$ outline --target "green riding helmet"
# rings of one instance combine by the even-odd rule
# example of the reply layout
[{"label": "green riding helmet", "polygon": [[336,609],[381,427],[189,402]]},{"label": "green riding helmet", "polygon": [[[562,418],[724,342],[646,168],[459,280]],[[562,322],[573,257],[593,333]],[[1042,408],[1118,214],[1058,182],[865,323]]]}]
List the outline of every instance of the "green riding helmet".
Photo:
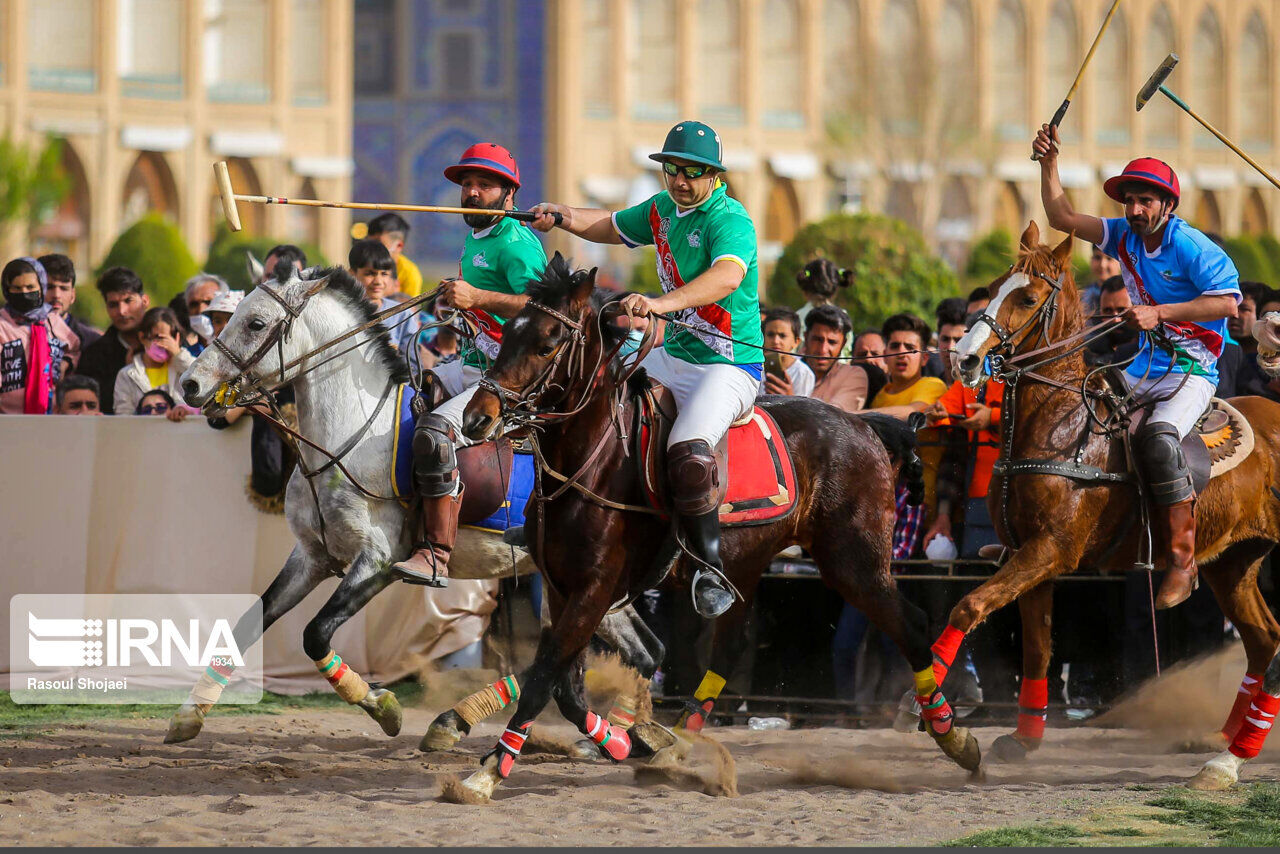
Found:
[{"label": "green riding helmet", "polygon": [[719,135],[708,125],[695,121],[683,121],[676,125],[668,132],[661,152],[650,155],[650,159],[660,162],[673,158],[678,158],[711,167],[721,172],[727,171],[721,162],[723,149]]}]

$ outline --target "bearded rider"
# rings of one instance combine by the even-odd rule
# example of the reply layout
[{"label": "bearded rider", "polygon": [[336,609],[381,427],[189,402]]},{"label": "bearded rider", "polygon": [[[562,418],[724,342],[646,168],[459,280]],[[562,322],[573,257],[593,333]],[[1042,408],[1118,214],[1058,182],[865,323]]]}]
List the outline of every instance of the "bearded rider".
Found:
[{"label": "bearded rider", "polygon": [[[1180,444],[1204,413],[1218,383],[1217,361],[1224,351],[1227,318],[1235,317],[1242,298],[1236,268],[1221,248],[1174,214],[1180,195],[1178,178],[1170,166],[1153,158],[1138,158],[1104,184],[1104,193],[1124,206],[1124,216],[1105,219],[1075,212],[1061,187],[1057,165],[1059,142],[1057,130],[1046,125],[1037,133],[1032,149],[1041,156],[1041,193],[1050,226],[1095,244],[1105,253],[1120,261],[1121,273],[1133,305],[1123,316],[1128,325],[1143,333],[1138,354],[1123,375],[1138,402],[1155,403],[1147,422],[1137,435],[1137,448],[1167,553],[1168,569],[1156,601],[1157,608],[1170,608],[1184,601],[1196,586],[1194,487]],[[1154,343],[1152,333],[1159,329],[1173,346],[1173,352]]]},{"label": "bearded rider", "polygon": [[[527,301],[526,286],[540,277],[546,265],[545,252],[536,234],[514,219],[477,213],[464,215],[464,220],[473,230],[467,235],[462,254],[459,278],[444,282],[438,303],[467,312],[480,328],[471,348],[465,349],[461,357],[438,365],[433,370],[450,398],[434,410],[418,417],[413,440],[414,484],[422,503],[423,539],[409,558],[391,567],[402,580],[434,587],[447,587],[448,563],[456,538],[463,488],[457,473],[456,448],[472,444],[462,436],[462,415],[479,381],[500,347],[502,325],[521,311]],[[461,186],[461,207],[495,210],[513,210],[521,179],[515,158],[504,148],[489,142],[469,146],[458,163],[444,170],[445,177]]]},{"label": "bearded rider", "polygon": [[679,410],[667,444],[667,474],[686,547],[694,557],[693,598],[697,612],[709,618],[721,615],[735,600],[725,583],[719,551],[719,485],[714,449],[734,422],[751,412],[762,376],[763,345],[757,284],[756,231],[742,204],[728,196],[722,180],[722,144],[715,131],[703,123],[685,120],[668,133],[662,151],[649,156],[661,164],[666,190],[638,205],[618,212],[541,203],[531,211],[541,215],[532,226],[546,232],[556,225],[553,214],[560,213],[563,229],[598,244],[655,245],[658,272],[664,293],[657,299],[630,293],[621,303],[629,315],[671,314],[682,322],[668,326],[663,348],[652,351],[642,364],[650,376],[671,390]]}]

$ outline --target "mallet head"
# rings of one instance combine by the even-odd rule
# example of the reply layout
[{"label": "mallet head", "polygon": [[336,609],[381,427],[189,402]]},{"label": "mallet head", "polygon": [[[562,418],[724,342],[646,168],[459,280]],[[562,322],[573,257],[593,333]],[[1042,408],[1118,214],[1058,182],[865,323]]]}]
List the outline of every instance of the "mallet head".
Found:
[{"label": "mallet head", "polygon": [[1140,111],[1158,91],[1179,61],[1177,54],[1170,53],[1152,74],[1138,93],[1136,101],[1136,110]]},{"label": "mallet head", "polygon": [[215,177],[223,210],[231,231],[238,232],[242,228],[234,192],[232,186],[227,164],[225,161],[214,162]]}]

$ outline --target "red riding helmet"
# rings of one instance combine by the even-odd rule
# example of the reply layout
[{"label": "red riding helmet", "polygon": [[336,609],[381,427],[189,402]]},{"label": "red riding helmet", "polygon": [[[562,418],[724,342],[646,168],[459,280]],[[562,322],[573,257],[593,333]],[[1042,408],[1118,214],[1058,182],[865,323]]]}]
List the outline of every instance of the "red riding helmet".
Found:
[{"label": "red riding helmet", "polygon": [[1154,158],[1139,158],[1130,162],[1120,175],[1112,177],[1105,182],[1103,189],[1107,196],[1124,205],[1121,187],[1126,184],[1137,183],[1148,185],[1173,196],[1175,209],[1180,198],[1180,186],[1176,173],[1166,162]]},{"label": "red riding helmet", "polygon": [[461,176],[465,171],[479,171],[492,175],[512,184],[518,189],[521,185],[518,166],[515,159],[507,149],[494,143],[478,143],[467,148],[458,164],[446,168],[443,174],[448,180],[460,184]]}]

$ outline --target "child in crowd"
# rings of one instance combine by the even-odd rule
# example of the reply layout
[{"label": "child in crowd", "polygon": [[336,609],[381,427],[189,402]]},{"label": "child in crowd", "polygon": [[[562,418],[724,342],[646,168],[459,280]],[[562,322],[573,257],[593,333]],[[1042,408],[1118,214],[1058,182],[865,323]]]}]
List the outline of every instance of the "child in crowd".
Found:
[{"label": "child in crowd", "polygon": [[114,410],[118,413],[134,412],[145,393],[155,389],[163,389],[172,399],[179,391],[178,377],[194,362],[194,357],[182,347],[181,337],[182,329],[174,312],[166,307],[155,307],[146,311],[139,328],[139,340],[140,348],[117,374],[114,389]]}]

